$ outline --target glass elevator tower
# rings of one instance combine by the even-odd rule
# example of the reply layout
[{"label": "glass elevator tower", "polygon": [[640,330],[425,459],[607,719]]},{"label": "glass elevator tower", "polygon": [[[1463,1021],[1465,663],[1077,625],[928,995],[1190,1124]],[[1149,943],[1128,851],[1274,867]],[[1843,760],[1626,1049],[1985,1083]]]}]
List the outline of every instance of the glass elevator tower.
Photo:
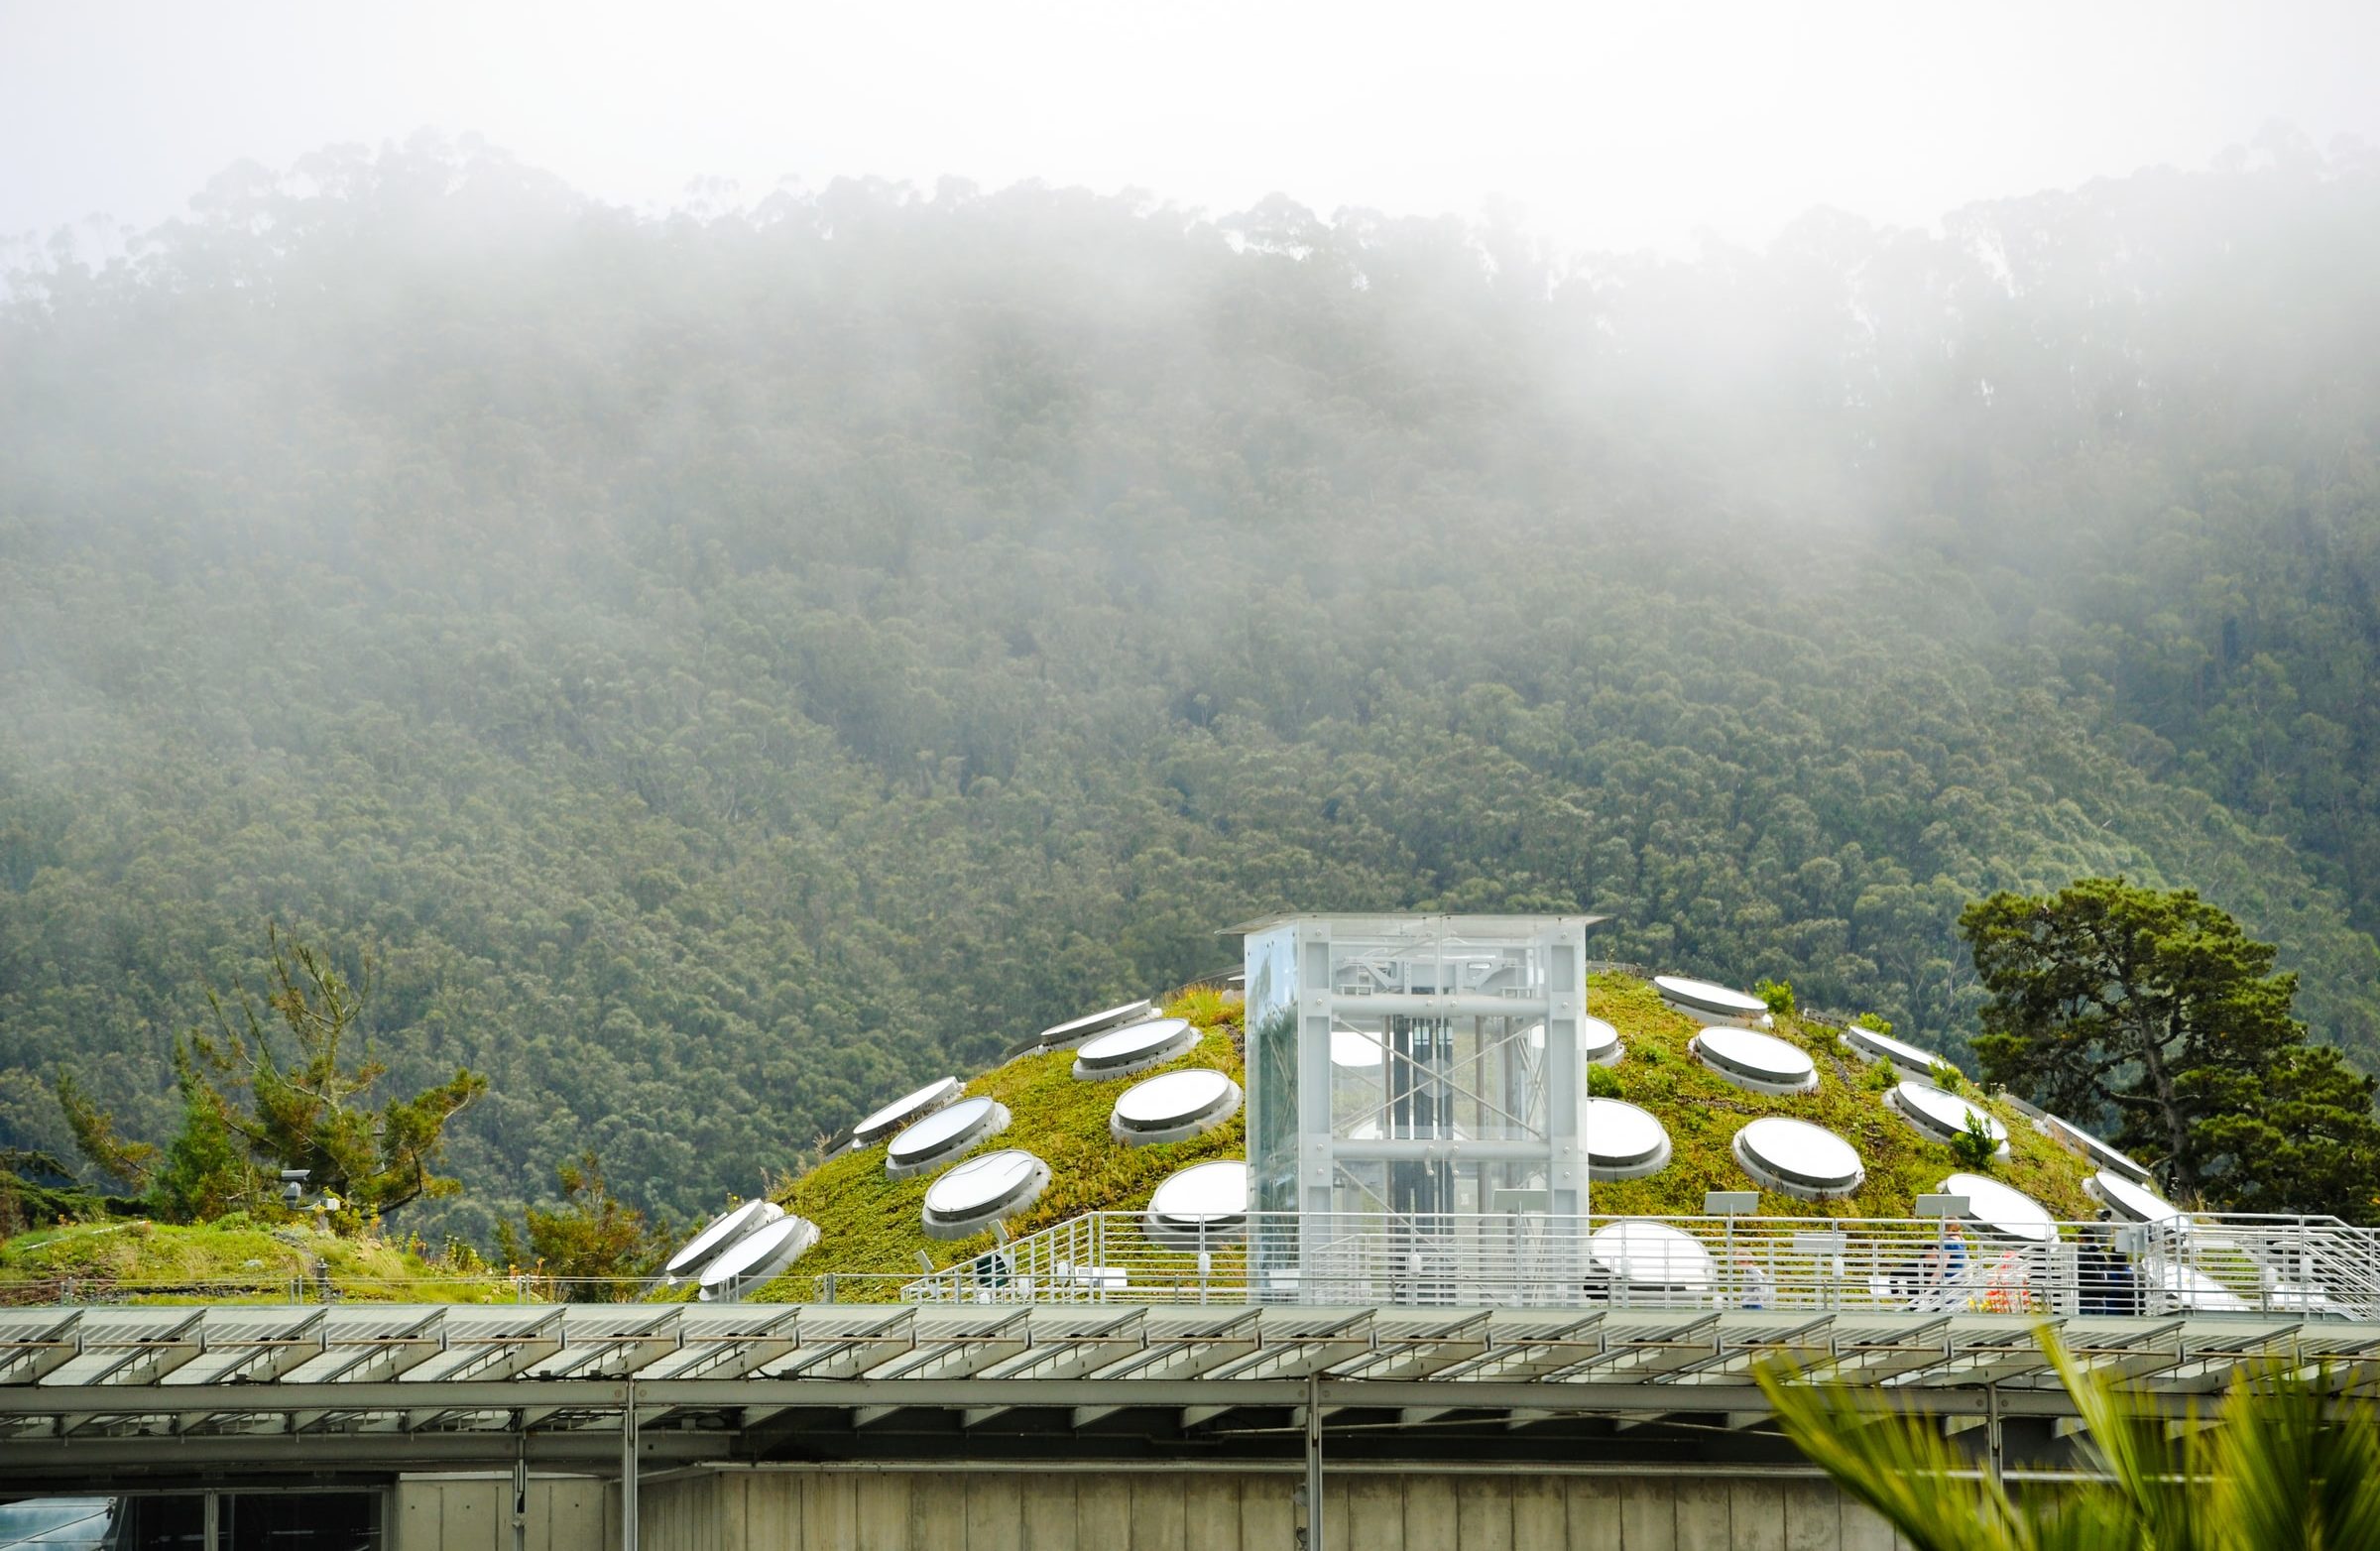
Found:
[{"label": "glass elevator tower", "polygon": [[1585,930],[1602,916],[1540,916],[1288,914],[1234,928],[1244,937],[1250,1206],[1263,1213],[1383,1214],[1421,1235],[1484,1215],[1571,1216],[1587,1212],[1588,1177],[1580,1131],[1588,1080],[1579,1024],[1585,1011]]}]

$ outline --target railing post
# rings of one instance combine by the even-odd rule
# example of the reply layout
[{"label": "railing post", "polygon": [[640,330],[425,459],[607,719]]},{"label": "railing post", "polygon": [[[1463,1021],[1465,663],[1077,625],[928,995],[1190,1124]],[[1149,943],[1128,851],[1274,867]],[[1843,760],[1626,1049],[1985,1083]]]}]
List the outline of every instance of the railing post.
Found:
[{"label": "railing post", "polygon": [[633,1376],[625,1380],[622,1426],[621,1530],[621,1551],[638,1551],[640,1530],[639,1517],[639,1450],[636,1381]]},{"label": "railing post", "polygon": [[1304,1433],[1305,1471],[1303,1522],[1300,1527],[1300,1544],[1307,1551],[1322,1551],[1325,1545],[1324,1518],[1322,1432],[1322,1408],[1320,1402],[1320,1374],[1308,1374]]},{"label": "railing post", "polygon": [[527,1436],[523,1423],[524,1413],[517,1410],[512,1415],[517,1437],[512,1481],[513,1500],[511,1518],[513,1551],[526,1551],[528,1526],[528,1502]]}]

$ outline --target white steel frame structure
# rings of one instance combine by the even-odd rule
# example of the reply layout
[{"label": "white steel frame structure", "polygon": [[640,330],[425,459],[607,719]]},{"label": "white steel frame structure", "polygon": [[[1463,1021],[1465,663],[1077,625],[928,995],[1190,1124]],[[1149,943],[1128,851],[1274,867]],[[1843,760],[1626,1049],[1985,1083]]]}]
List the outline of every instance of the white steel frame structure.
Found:
[{"label": "white steel frame structure", "polygon": [[[1590,1184],[1582,1129],[1588,1063],[1581,1044],[1586,999],[1584,931],[1601,916],[1287,914],[1233,927],[1244,940],[1251,1206],[1272,1223],[1303,1214],[1384,1213],[1425,1238],[1446,1219],[1507,1209],[1576,1217],[1589,1209]],[[1256,1254],[1279,1274],[1303,1272],[1301,1241],[1293,1233],[1277,1242],[1260,1235]]]}]

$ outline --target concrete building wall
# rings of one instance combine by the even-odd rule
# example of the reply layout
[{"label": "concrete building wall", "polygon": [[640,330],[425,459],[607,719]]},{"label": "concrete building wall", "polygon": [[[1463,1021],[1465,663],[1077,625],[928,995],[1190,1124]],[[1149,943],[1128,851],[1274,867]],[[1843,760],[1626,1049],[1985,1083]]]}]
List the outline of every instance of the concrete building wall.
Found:
[{"label": "concrete building wall", "polygon": [[[641,1551],[1284,1551],[1294,1543],[1296,1474],[1277,1472],[1133,1469],[1053,1472],[825,1466],[694,1472],[641,1486]],[[1774,1475],[1514,1475],[1351,1469],[1327,1479],[1325,1551],[1894,1551],[1904,1545],[1880,1519],[1822,1480]]]},{"label": "concrete building wall", "polygon": [[[391,1499],[392,1551],[515,1551],[511,1509],[512,1478],[508,1475],[412,1476],[399,1481]],[[594,1477],[531,1477],[527,1500],[525,1551],[596,1551],[619,1544],[618,1488]]]}]

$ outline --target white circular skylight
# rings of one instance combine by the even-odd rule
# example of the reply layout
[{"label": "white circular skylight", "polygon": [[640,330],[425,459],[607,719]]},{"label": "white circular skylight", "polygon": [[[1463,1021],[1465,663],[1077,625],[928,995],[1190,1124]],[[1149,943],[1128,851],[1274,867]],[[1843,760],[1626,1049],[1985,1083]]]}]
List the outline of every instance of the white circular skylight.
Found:
[{"label": "white circular skylight", "polygon": [[756,1199],[742,1204],[716,1216],[670,1257],[663,1267],[663,1276],[671,1282],[697,1272],[747,1233],[785,1216],[782,1208],[766,1199]]},{"label": "white circular skylight", "polygon": [[1154,1011],[1146,999],[1122,1005],[1056,1024],[1042,1030],[1036,1040],[1043,1048],[1053,1048],[1123,1024],[1140,1019]]},{"label": "white circular skylight", "polygon": [[2246,1312],[2251,1307],[2247,1302],[2203,1272],[2186,1264],[2168,1261],[2159,1268],[2156,1279],[2163,1290],[2163,1300],[2170,1308],[2202,1312]]},{"label": "white circular skylight", "polygon": [[2298,1283],[2283,1280],[2276,1282],[2265,1291],[2262,1302],[2269,1309],[2309,1315],[2348,1318],[2353,1312],[2317,1289]]},{"label": "white circular skylight", "polygon": [[1030,1205],[1044,1191],[1051,1176],[1047,1164],[1029,1152],[1012,1147],[963,1161],[936,1179],[926,1192],[921,1215],[926,1236],[943,1240],[964,1239]]},{"label": "white circular skylight", "polygon": [[1589,1253],[1596,1265],[1619,1287],[1691,1293],[1706,1291],[1712,1286],[1714,1269],[1709,1251],[1696,1237],[1665,1224],[1641,1219],[1625,1219],[1596,1231],[1588,1241]]},{"label": "white circular skylight", "polygon": [[1244,1229],[1249,1206],[1248,1165],[1241,1160],[1218,1160],[1191,1165],[1166,1179],[1153,1193],[1144,1221],[1151,1236],[1166,1242],[1194,1244],[1220,1242]]},{"label": "white circular skylight", "polygon": [[1696,1014],[1707,1014],[1732,1020],[1754,1019],[1767,1014],[1767,1006],[1758,999],[1740,991],[1706,981],[1681,976],[1659,975],[1652,982],[1662,998],[1672,1006]]},{"label": "white circular skylight", "polygon": [[1358,1070],[1379,1066],[1384,1059],[1385,1049],[1379,1035],[1351,1028],[1334,1027],[1331,1032],[1330,1054],[1332,1065],[1343,1069]]},{"label": "white circular skylight", "polygon": [[2101,1170],[2085,1183],[2085,1189],[2118,1216],[2135,1223],[2159,1224],[2179,1229],[2191,1227],[2191,1220],[2176,1207],[2148,1188],[2112,1170]]},{"label": "white circular skylight", "polygon": [[956,1077],[947,1077],[905,1095],[872,1113],[853,1126],[852,1134],[855,1144],[869,1144],[903,1126],[949,1103],[959,1095],[963,1086]]},{"label": "white circular skylight", "polygon": [[1928,1082],[1910,1080],[1899,1083],[1887,1096],[1887,1103],[1922,1133],[1935,1140],[1947,1142],[1967,1133],[1970,1117],[1978,1118],[1996,1144],[1997,1155],[2004,1156],[2008,1153],[2008,1130],[1987,1112],[1964,1098]]},{"label": "white circular skylight", "polygon": [[1690,1043],[1702,1063],[1738,1086],[1757,1092],[1780,1095],[1808,1092],[1819,1086],[1813,1058],[1799,1047],[1777,1036],[1726,1025],[1704,1027]]},{"label": "white circular skylight", "polygon": [[1611,1023],[1600,1018],[1584,1016],[1579,1019],[1581,1054],[1589,1064],[1607,1066],[1617,1064],[1623,1055],[1619,1032]]},{"label": "white circular skylight", "polygon": [[1012,1119],[1007,1108],[989,1097],[980,1096],[958,1101],[909,1126],[894,1136],[888,1145],[886,1165],[889,1177],[900,1178],[937,1166],[1007,1129]]},{"label": "white circular skylight", "polygon": [[1094,1036],[1078,1048],[1072,1071],[1077,1079],[1104,1080],[1130,1074],[1162,1063],[1190,1049],[1197,1041],[1198,1031],[1183,1018],[1160,1018],[1130,1025]]},{"label": "white circular skylight", "polygon": [[1591,1180],[1611,1181],[1642,1177],[1655,1173],[1671,1161],[1671,1140],[1659,1120],[1645,1109],[1617,1099],[1591,1098],[1586,1101],[1581,1122],[1582,1140],[1587,1154]]},{"label": "white circular skylight", "polygon": [[2044,1244],[2057,1240],[2056,1222],[2049,1210],[2027,1195],[1988,1176],[1962,1172],[1947,1177],[1940,1187],[1943,1193],[1966,1197],[1969,1204],[1964,1220],[1982,1232],[1997,1238]]},{"label": "white circular skylight", "polygon": [[1864,1179],[1864,1166],[1854,1146],[1829,1130],[1800,1120],[1773,1116],[1752,1121],[1738,1130],[1732,1142],[1733,1155],[1746,1172],[1761,1185],[1804,1200],[1823,1200],[1855,1192]]},{"label": "white circular skylight", "polygon": [[2051,1116],[2047,1118],[2049,1132],[2054,1138],[2079,1151],[2100,1167],[2145,1185],[2152,1177],[2151,1170],[2095,1135],[2060,1117]]},{"label": "white circular skylight", "polygon": [[1851,1024],[1844,1030],[1844,1036],[1858,1053],[1871,1060],[1884,1060],[1917,1073],[1929,1073],[1935,1066],[1950,1064],[1937,1054],[1873,1029]]},{"label": "white circular skylight", "polygon": [[820,1232],[816,1225],[798,1216],[782,1216],[741,1239],[713,1260],[700,1276],[700,1296],[704,1301],[741,1296],[743,1291],[776,1275],[819,1242]]},{"label": "white circular skylight", "polygon": [[1216,1128],[1236,1114],[1242,1101],[1242,1090],[1226,1073],[1209,1069],[1187,1069],[1150,1077],[1120,1094],[1113,1110],[1110,1129],[1115,1138],[1128,1144],[1141,1145],[1185,1139]]}]

